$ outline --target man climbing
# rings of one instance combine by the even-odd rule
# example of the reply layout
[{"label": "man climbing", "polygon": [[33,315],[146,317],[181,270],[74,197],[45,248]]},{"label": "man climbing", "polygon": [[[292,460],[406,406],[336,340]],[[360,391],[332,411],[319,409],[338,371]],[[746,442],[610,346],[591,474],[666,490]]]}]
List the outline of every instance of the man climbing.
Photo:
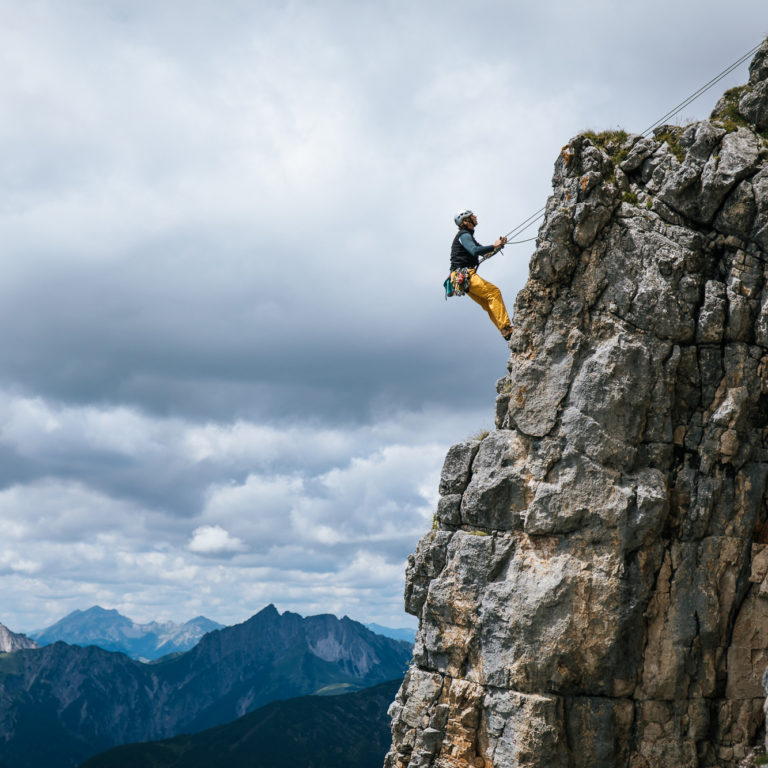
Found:
[{"label": "man climbing", "polygon": [[477,216],[469,209],[460,212],[453,218],[459,229],[452,243],[450,262],[451,282],[460,282],[461,270],[469,280],[469,285],[464,290],[473,300],[486,310],[491,319],[506,340],[510,339],[513,329],[500,291],[496,286],[480,277],[476,272],[480,262],[502,249],[506,243],[506,237],[499,237],[492,246],[482,246],[474,239],[474,231],[478,221]]}]

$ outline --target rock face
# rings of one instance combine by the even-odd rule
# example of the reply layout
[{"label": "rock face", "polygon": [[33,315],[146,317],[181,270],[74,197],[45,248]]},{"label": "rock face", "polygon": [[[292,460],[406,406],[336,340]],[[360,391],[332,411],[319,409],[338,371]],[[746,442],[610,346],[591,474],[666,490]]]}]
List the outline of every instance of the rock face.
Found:
[{"label": "rock face", "polygon": [[37,648],[38,644],[33,640],[22,634],[13,633],[5,626],[0,623],[0,653],[8,653],[23,649]]},{"label": "rock face", "polygon": [[664,126],[651,138],[617,134],[579,135],[564,148],[555,165],[553,188],[525,287],[517,297],[508,373],[498,384],[495,432],[449,449],[442,474],[435,529],[424,537],[407,565],[406,610],[420,618],[413,662],[391,711],[393,740],[386,768],[491,768],[736,768],[763,735],[763,684],[768,655],[768,152],[768,48],[767,40],[751,65],[749,85],[726,93],[710,119],[682,128]]}]

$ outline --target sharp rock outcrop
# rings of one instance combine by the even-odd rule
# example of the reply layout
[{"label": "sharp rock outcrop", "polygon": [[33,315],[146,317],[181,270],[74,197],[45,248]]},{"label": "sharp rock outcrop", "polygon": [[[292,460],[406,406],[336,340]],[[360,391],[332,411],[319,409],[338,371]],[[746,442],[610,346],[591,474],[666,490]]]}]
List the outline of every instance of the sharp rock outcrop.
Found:
[{"label": "sharp rock outcrop", "polygon": [[421,619],[412,664],[391,711],[393,739],[386,768],[619,768],[737,768],[764,733],[762,676],[768,662],[768,219],[768,61],[768,40],[751,63],[749,85],[727,92],[709,119],[684,127],[664,126],[647,138],[620,133],[576,136],[560,153],[527,284],[517,297],[508,374],[497,383],[496,430],[484,438],[453,446],[445,459],[435,529],[423,538],[407,566],[406,609]]},{"label": "sharp rock outcrop", "polygon": [[23,649],[37,648],[38,644],[33,640],[23,634],[14,633],[0,623],[0,653],[8,653]]}]

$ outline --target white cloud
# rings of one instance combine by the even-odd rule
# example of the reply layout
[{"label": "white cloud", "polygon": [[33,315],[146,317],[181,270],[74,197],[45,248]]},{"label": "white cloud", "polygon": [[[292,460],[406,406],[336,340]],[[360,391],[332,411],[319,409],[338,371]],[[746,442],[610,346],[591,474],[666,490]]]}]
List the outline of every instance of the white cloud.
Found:
[{"label": "white cloud", "polygon": [[96,539],[101,533],[118,531],[124,536],[139,538],[145,534],[146,511],[136,505],[113,498],[92,489],[80,482],[66,480],[46,479],[26,485],[17,484],[0,492],[0,527],[10,539],[32,546],[39,542],[55,541],[72,545]]},{"label": "white cloud", "polygon": [[154,457],[174,439],[181,426],[177,420],[154,420],[142,415],[135,409],[124,407],[69,407],[50,403],[41,398],[16,397],[0,392],[0,411],[3,421],[1,441],[28,456],[41,457],[47,454],[82,452],[94,452],[102,454],[119,454],[132,457],[137,456]]},{"label": "white cloud", "polygon": [[[1,621],[19,629],[33,629],[93,602],[117,608],[140,620],[161,617],[182,620],[201,613],[226,621],[242,620],[270,601],[303,613],[331,610],[375,619],[399,613],[405,557],[429,523],[435,500],[437,477],[449,432],[443,415],[392,413],[389,418],[366,426],[333,429],[294,426],[283,430],[243,420],[228,424],[152,418],[133,409],[55,404],[44,399],[13,396],[0,390],[0,414],[6,427],[0,434],[0,449],[16,451],[35,463],[44,476],[0,489],[0,586],[7,596]],[[147,488],[171,473],[180,485],[197,489],[182,506],[172,494],[161,505],[148,504]],[[415,428],[422,442],[406,446]],[[128,466],[131,486],[122,477]]]},{"label": "white cloud", "polygon": [[200,554],[225,554],[245,551],[247,547],[239,538],[233,537],[224,529],[217,525],[206,525],[195,529],[188,547],[190,551]]},{"label": "white cloud", "polygon": [[40,572],[42,570],[42,566],[40,562],[20,557],[18,553],[8,549],[4,550],[0,549],[0,574],[8,573],[33,574]]}]

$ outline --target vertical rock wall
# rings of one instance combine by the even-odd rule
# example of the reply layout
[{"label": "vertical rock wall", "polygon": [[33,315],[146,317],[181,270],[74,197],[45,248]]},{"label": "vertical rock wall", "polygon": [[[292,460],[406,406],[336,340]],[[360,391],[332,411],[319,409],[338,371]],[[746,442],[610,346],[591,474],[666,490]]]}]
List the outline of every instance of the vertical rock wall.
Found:
[{"label": "vertical rock wall", "polygon": [[495,432],[451,448],[444,463],[435,528],[422,539],[407,568],[406,610],[421,619],[412,666],[391,709],[393,741],[386,768],[523,768],[652,768],[737,767],[762,735],[764,696],[761,683],[768,656],[768,148],[768,40],[751,65],[749,85],[726,93],[710,119],[682,128],[664,126],[651,139],[622,134],[580,135],[564,147],[555,165],[553,188],[525,287],[517,297],[508,373],[498,384]]}]

